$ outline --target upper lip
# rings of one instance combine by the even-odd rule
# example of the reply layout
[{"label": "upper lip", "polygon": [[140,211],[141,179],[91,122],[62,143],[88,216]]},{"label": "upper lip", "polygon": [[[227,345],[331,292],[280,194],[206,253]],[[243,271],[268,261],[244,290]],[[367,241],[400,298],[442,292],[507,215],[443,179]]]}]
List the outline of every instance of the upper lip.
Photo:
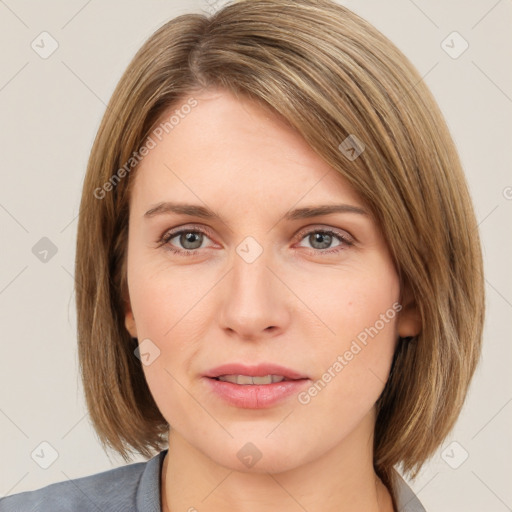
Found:
[{"label": "upper lip", "polygon": [[239,363],[227,363],[213,368],[205,373],[205,377],[214,378],[224,375],[241,375],[259,377],[270,375],[279,375],[292,380],[303,379],[307,379],[308,377],[294,370],[278,365],[271,363],[262,363],[255,365],[247,365]]}]

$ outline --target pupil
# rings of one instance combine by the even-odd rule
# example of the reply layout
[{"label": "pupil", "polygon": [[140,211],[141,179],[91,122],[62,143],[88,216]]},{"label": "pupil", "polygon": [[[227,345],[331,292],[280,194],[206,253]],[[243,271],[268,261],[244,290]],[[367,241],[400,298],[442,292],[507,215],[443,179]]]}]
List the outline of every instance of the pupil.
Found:
[{"label": "pupil", "polygon": [[[196,249],[200,247],[201,243],[200,234],[194,233],[190,233],[190,232],[183,235],[182,236],[181,244],[187,249]],[[186,244],[192,244],[192,248],[188,245]],[[196,238],[195,242],[194,243],[194,238]]]},{"label": "pupil", "polygon": [[[328,234],[317,233],[313,235],[313,241],[312,245],[314,248],[321,249],[329,247],[332,237],[332,236]],[[318,241],[320,246],[315,246],[315,245]]]}]

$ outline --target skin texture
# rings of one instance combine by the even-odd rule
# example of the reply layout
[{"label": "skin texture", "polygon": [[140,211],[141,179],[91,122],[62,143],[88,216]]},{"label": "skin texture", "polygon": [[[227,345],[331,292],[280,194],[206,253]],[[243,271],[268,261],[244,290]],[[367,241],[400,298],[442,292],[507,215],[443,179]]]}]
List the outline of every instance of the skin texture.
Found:
[{"label": "skin texture", "polygon": [[[194,95],[199,104],[153,148],[138,167],[130,205],[128,256],[129,307],[124,321],[128,330],[140,342],[148,338],[161,353],[151,364],[143,367],[148,384],[161,413],[170,424],[169,453],[164,463],[162,486],[163,510],[238,511],[393,511],[389,493],[373,472],[372,444],[375,421],[374,404],[385,386],[398,336],[416,335],[420,327],[414,309],[405,306],[305,405],[295,395],[271,407],[256,410],[234,407],[211,392],[203,376],[207,370],[228,362],[251,364],[269,361],[295,370],[317,382],[364,329],[371,326],[400,299],[399,281],[385,241],[369,214],[339,213],[297,220],[284,220],[285,213],[292,208],[342,203],[365,209],[353,189],[281,119],[252,100],[241,100],[222,90],[208,90]],[[165,200],[209,206],[222,220],[168,213],[145,218],[144,213]],[[264,251],[250,264],[237,254],[237,247],[250,235]],[[209,229],[190,241],[177,235],[163,245],[158,242],[164,234],[175,228]],[[252,468],[244,465],[236,454],[249,442],[256,446],[262,457]],[[318,241],[311,234],[330,228],[348,238],[352,245],[335,237]],[[168,250],[169,245],[177,249],[194,248],[194,255],[177,255]]]}]

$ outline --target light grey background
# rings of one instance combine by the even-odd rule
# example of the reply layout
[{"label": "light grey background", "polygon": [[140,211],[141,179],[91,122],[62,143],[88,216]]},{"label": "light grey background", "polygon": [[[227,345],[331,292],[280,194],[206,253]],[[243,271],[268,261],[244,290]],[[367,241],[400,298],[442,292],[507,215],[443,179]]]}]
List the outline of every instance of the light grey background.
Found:
[{"label": "light grey background", "polygon": [[[0,39],[1,49],[0,84],[1,154],[0,217],[1,234],[0,293],[0,319],[2,356],[0,360],[0,496],[35,489],[57,481],[95,473],[124,464],[119,457],[108,458],[102,450],[88,419],[78,375],[73,284],[74,251],[80,191],[90,147],[111,93],[130,59],[147,38],[168,19],[185,12],[201,12],[219,7],[222,1],[132,1],[109,0],[31,2],[20,0],[0,0]],[[429,511],[512,511],[512,490],[509,479],[512,472],[512,391],[510,325],[512,294],[510,218],[512,210],[511,136],[512,90],[512,5],[510,0],[447,1],[405,0],[348,0],[341,2],[378,27],[410,58],[436,97],[457,143],[473,196],[482,236],[486,269],[487,315],[483,356],[464,409],[454,431],[411,486]],[[45,30],[59,43],[56,51],[44,60],[30,45]],[[446,53],[441,43],[456,30],[470,46],[456,60]],[[58,250],[43,263],[31,250],[42,237],[48,237]],[[31,453],[53,453],[40,442],[48,442],[59,455],[48,469],[42,469],[31,457]],[[462,41],[451,35],[445,45],[453,46],[452,53],[461,49]]]}]

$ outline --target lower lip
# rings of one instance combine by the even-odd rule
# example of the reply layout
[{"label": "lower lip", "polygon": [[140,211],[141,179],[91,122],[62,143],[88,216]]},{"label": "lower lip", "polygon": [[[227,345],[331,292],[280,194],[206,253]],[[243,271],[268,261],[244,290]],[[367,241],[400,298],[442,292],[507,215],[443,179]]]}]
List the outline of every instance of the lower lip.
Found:
[{"label": "lower lip", "polygon": [[240,385],[218,380],[211,378],[206,378],[214,392],[230,404],[240,408],[255,409],[259,409],[266,408],[278,403],[291,396],[299,393],[303,388],[307,386],[309,379],[304,379],[285,381],[270,384],[256,385]]}]

